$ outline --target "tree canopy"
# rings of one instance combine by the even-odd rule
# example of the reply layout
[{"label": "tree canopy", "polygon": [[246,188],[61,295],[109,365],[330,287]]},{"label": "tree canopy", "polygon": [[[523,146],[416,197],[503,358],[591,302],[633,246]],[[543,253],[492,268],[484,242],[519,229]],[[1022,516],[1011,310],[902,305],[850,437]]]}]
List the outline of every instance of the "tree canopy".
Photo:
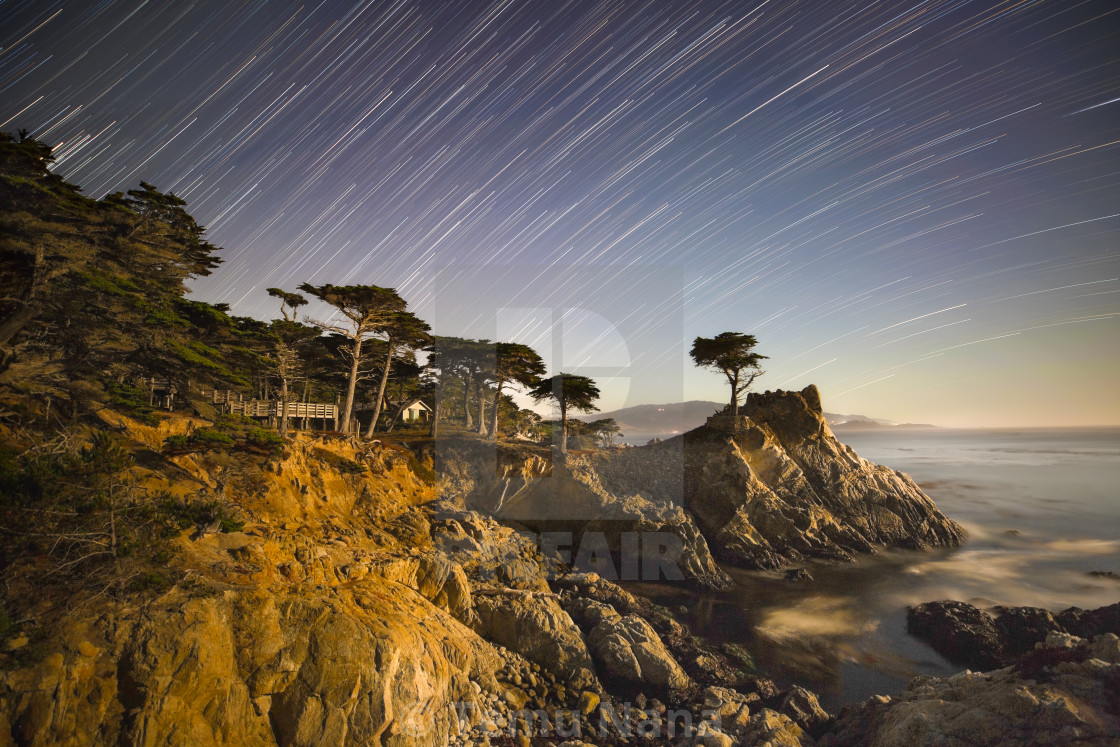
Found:
[{"label": "tree canopy", "polygon": [[498,432],[499,412],[503,389],[506,384],[513,384],[523,387],[533,387],[547,370],[539,354],[530,346],[517,343],[504,342],[494,344],[494,367],[492,375],[495,388],[490,437],[496,440]]},{"label": "tree canopy", "polygon": [[330,284],[316,286],[304,282],[298,289],[336,308],[348,322],[342,323],[326,320],[310,320],[310,323],[327,331],[344,336],[350,341],[350,346],[342,349],[350,364],[346,397],[339,419],[338,430],[348,433],[363,356],[362,346],[365,341],[380,333],[393,323],[399,313],[405,313],[407,304],[397,293],[395,289],[369,285],[356,285],[338,286]]},{"label": "tree canopy", "polygon": [[561,438],[560,450],[565,454],[567,450],[568,411],[594,412],[599,410],[594,403],[600,396],[600,392],[593,379],[587,377],[565,373],[561,373],[540,381],[527,393],[537,402],[552,399],[556,401],[560,412]]},{"label": "tree canopy", "polygon": [[740,395],[748,389],[758,377],[765,373],[759,364],[768,357],[752,351],[757,344],[757,339],[752,335],[735,332],[723,332],[713,338],[697,337],[694,341],[690,354],[697,366],[712,369],[723,373],[727,379],[731,390],[729,407],[732,415],[737,415]]}]

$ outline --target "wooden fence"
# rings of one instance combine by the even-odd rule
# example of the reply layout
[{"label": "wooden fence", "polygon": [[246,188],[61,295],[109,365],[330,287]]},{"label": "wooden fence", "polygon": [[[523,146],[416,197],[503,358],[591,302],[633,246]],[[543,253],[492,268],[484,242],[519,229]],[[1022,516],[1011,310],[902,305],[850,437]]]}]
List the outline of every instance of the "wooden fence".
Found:
[{"label": "wooden fence", "polygon": [[[222,405],[223,412],[230,414],[238,414],[253,418],[270,418],[279,417],[281,413],[281,402],[274,400],[245,399],[242,395],[226,391],[222,392],[214,391],[212,397],[213,404]],[[327,420],[335,420],[338,415],[338,406],[334,404],[321,403],[288,402],[286,408],[288,418],[307,418]]]}]

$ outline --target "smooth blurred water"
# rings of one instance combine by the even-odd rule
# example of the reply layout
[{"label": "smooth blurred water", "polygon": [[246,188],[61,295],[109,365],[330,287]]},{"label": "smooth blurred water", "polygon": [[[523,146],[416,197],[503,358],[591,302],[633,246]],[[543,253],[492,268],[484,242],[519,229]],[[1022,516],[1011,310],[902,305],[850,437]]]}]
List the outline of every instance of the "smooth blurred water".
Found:
[{"label": "smooth blurred water", "polygon": [[836,434],[862,457],[910,474],[947,515],[965,525],[970,537],[960,549],[928,552],[887,551],[852,564],[805,563],[815,580],[807,583],[786,582],[781,574],[727,569],[737,584],[729,593],[708,594],[644,585],[638,590],[669,606],[686,605],[690,622],[700,631],[720,640],[743,642],[751,648],[759,665],[782,686],[797,682],[817,692],[828,709],[860,701],[873,694],[896,694],[916,673],[946,675],[960,670],[905,633],[906,606],[936,599],[960,599],[984,608],[1029,605],[1059,610],[1071,606],[1091,608],[1120,601],[1120,579],[1090,576],[1090,571],[1120,571],[1120,429],[928,430],[843,432]]}]

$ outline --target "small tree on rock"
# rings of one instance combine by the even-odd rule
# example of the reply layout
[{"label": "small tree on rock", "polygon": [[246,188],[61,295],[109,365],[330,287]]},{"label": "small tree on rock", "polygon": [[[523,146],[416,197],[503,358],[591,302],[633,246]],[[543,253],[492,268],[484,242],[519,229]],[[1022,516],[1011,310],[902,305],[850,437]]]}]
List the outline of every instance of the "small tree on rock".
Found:
[{"label": "small tree on rock", "polygon": [[729,382],[731,393],[729,406],[732,414],[738,416],[739,396],[748,389],[758,377],[765,373],[760,366],[761,361],[768,358],[752,351],[758,342],[753,335],[734,332],[723,332],[713,338],[696,337],[690,355],[697,366],[712,369],[723,373]]}]

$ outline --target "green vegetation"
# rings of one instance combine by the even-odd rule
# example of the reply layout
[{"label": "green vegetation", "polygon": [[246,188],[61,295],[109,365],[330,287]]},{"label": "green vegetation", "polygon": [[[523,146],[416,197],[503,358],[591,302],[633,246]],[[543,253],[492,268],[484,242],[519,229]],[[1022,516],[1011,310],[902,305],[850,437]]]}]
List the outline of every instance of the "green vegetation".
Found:
[{"label": "green vegetation", "polygon": [[[283,318],[266,321],[234,315],[228,305],[187,299],[189,281],[211,274],[222,261],[180,197],[145,182],[130,190],[93,200],[51,170],[51,148],[33,138],[0,133],[0,536],[0,569],[37,582],[133,594],[165,588],[176,577],[168,568],[177,534],[194,526],[229,532],[244,528],[232,496],[258,490],[257,469],[278,469],[293,428],[354,441],[400,430],[437,436],[441,426],[487,438],[551,439],[553,426],[512,399],[511,390],[528,391],[536,400],[555,399],[560,409],[558,440],[566,450],[570,430],[577,449],[610,448],[618,438],[618,425],[605,419],[588,425],[568,421],[569,412],[595,412],[599,390],[590,378],[563,374],[546,379],[542,357],[528,345],[434,335],[396,290],[375,285],[298,284],[298,292],[269,288]],[[322,448],[311,453],[345,475],[382,471],[382,464],[406,466],[426,484],[436,483],[430,461],[394,443],[396,435],[386,438],[382,459],[354,461]],[[192,500],[171,497],[153,485],[173,472],[166,459],[188,454],[223,484],[218,497]],[[153,428],[181,424],[169,412],[195,417],[185,433],[165,437],[160,456],[145,447],[153,432],[136,433],[111,412]],[[307,415],[338,404],[334,423]],[[0,635],[11,628],[11,604],[0,612]]]},{"label": "green vegetation", "polygon": [[166,526],[173,529],[183,530],[198,526],[209,526],[217,523],[219,532],[232,532],[241,531],[244,527],[244,522],[237,518],[229,506],[216,500],[192,501],[164,497],[159,504],[159,512],[166,522]]}]

